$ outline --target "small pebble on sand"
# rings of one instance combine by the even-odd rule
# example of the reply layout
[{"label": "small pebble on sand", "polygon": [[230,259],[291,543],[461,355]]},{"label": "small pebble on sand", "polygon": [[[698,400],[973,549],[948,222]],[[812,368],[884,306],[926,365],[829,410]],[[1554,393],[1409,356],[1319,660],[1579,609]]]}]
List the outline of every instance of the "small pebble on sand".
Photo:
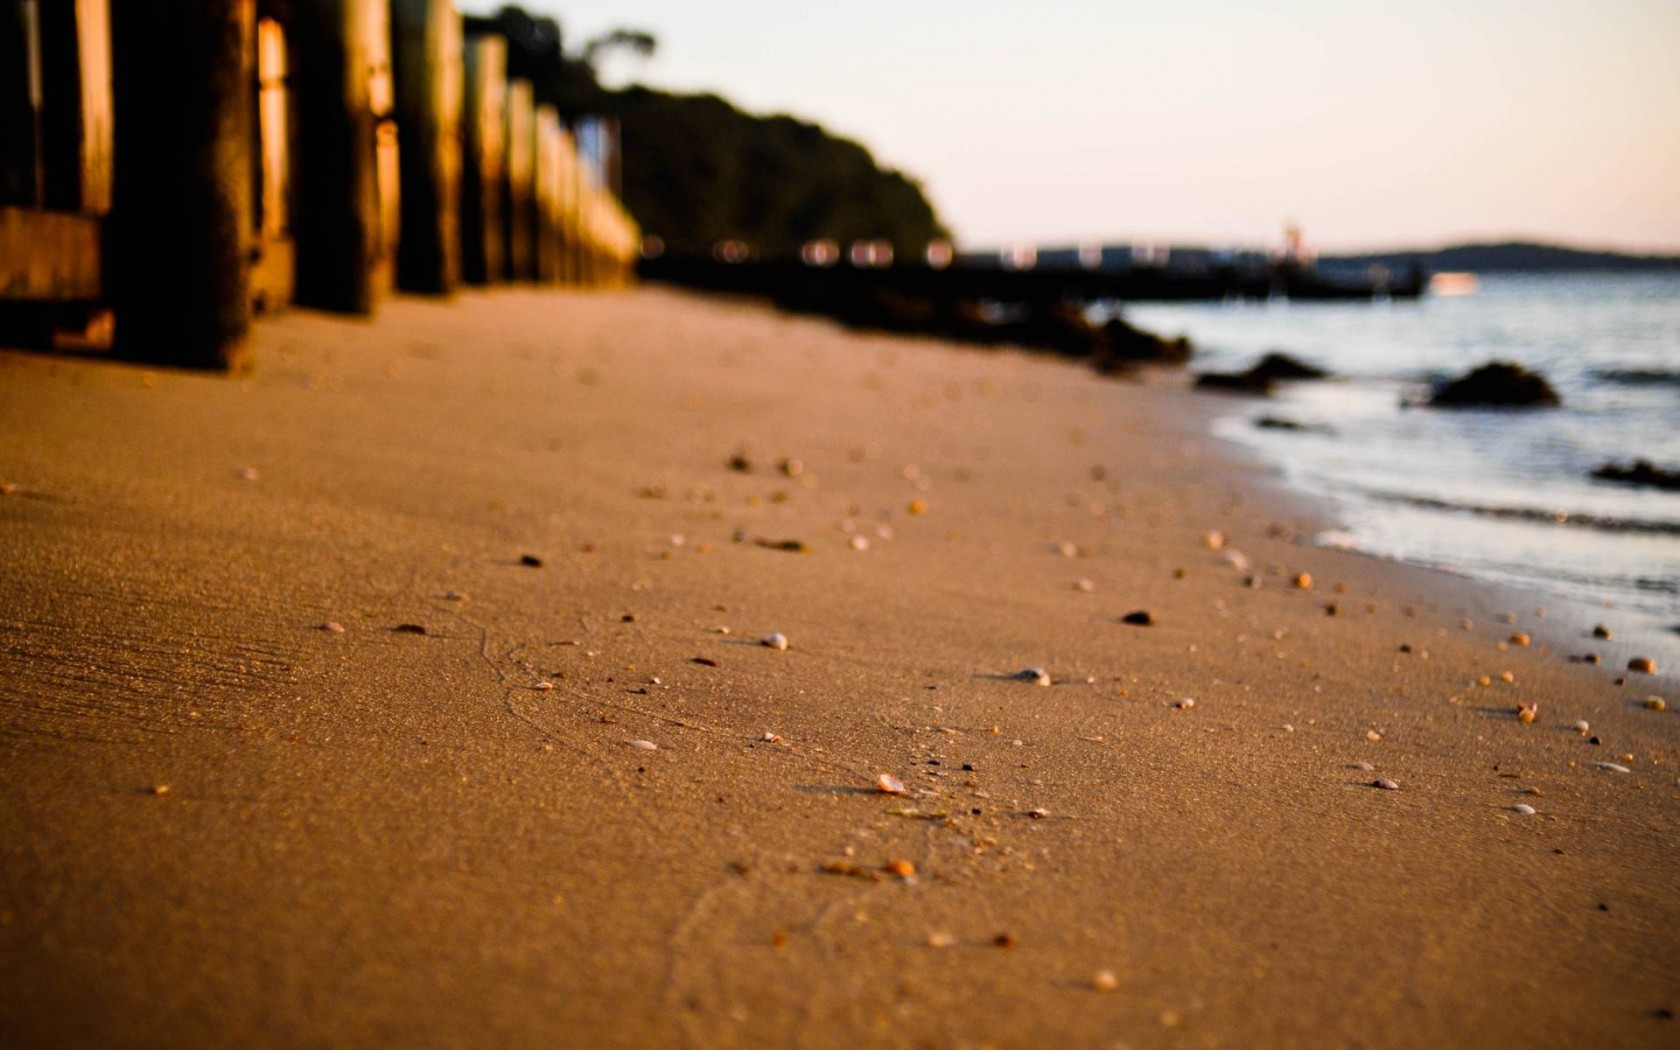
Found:
[{"label": "small pebble on sand", "polygon": [[537,691],[550,691],[554,689],[554,683],[550,681],[544,680],[534,684],[532,688]]},{"label": "small pebble on sand", "polygon": [[1380,742],[1383,738],[1381,733],[1373,729],[1374,730],[1367,730],[1364,737],[1371,742]]},{"label": "small pebble on sand", "polygon": [[1642,705],[1645,709],[1658,712],[1662,712],[1666,710],[1666,702],[1663,697],[1653,695],[1647,697],[1643,700]]},{"label": "small pebble on sand", "polygon": [[929,946],[936,949],[944,949],[954,946],[957,942],[956,937],[947,932],[940,931],[930,934],[927,940]]},{"label": "small pebble on sand", "polygon": [[1010,949],[1017,947],[1019,943],[1018,939],[1013,933],[1005,932],[1001,932],[994,937],[992,943],[999,948]]},{"label": "small pebble on sand", "polygon": [[260,476],[257,468],[252,467],[242,468],[240,475],[241,478],[248,481],[254,481],[258,480]]},{"label": "small pebble on sand", "polygon": [[1129,625],[1144,626],[1153,626],[1156,622],[1154,615],[1146,610],[1137,610],[1127,614],[1122,618],[1122,622]]},{"label": "small pebble on sand", "polygon": [[530,554],[523,554],[520,559],[520,564],[526,567],[539,568],[543,566],[543,561],[540,557]]},{"label": "small pebble on sand", "polygon": [[1572,725],[1575,731],[1584,736],[1590,732],[1590,725],[1588,721],[1584,720],[1578,720]]},{"label": "small pebble on sand", "polygon": [[1510,807],[1512,811],[1521,815],[1531,816],[1536,814],[1536,810],[1531,806],[1519,803]]},{"label": "small pebble on sand", "polygon": [[1030,667],[1021,670],[1010,676],[1013,680],[1029,682],[1042,686],[1048,686],[1052,684],[1050,675],[1044,668]]},{"label": "small pebble on sand", "polygon": [[1383,790],[1399,790],[1400,786],[1397,782],[1387,778],[1378,778],[1371,782],[1372,787]]},{"label": "small pebble on sand", "polygon": [[1223,560],[1238,572],[1246,572],[1250,566],[1249,560],[1242,552],[1235,550],[1229,550],[1224,553]]},{"label": "small pebble on sand", "polygon": [[1217,530],[1211,530],[1204,537],[1204,543],[1207,548],[1213,550],[1221,550],[1225,545],[1226,539],[1223,533]]},{"label": "small pebble on sand", "polygon": [[1632,771],[1627,767],[1616,763],[1608,762],[1599,762],[1594,765],[1599,770],[1608,772],[1626,774]]},{"label": "small pebble on sand", "polygon": [[883,773],[876,778],[875,785],[876,789],[882,793],[893,795],[902,795],[906,793],[906,787],[902,782],[889,774]]},{"label": "small pebble on sand", "polygon": [[1175,701],[1172,706],[1179,709],[1190,709],[1194,708],[1196,701],[1192,698],[1185,697]]},{"label": "small pebble on sand", "polygon": [[761,740],[765,742],[775,744],[780,744],[784,742],[783,738],[779,735],[771,731],[767,731],[762,734]]},{"label": "small pebble on sand", "polygon": [[652,741],[646,740],[632,740],[627,742],[628,746],[635,749],[647,751],[654,751],[658,750],[658,745]]},{"label": "small pebble on sand", "polygon": [[1528,634],[1519,631],[1511,634],[1508,639],[1510,644],[1520,647],[1526,647],[1530,645],[1531,640]]},{"label": "small pebble on sand", "polygon": [[1361,771],[1375,771],[1375,766],[1368,762],[1359,761],[1352,764],[1352,768]]},{"label": "small pebble on sand", "polygon": [[885,866],[885,871],[889,874],[901,878],[909,878],[915,876],[916,870],[914,863],[907,859],[892,859]]},{"label": "small pebble on sand", "polygon": [[1604,640],[1608,640],[1613,637],[1612,632],[1608,627],[1602,624],[1598,624],[1593,628],[1592,633],[1593,637]]},{"label": "small pebble on sand", "polygon": [[1079,578],[1073,582],[1074,589],[1083,593],[1093,593],[1096,588],[1095,582],[1088,578]]},{"label": "small pebble on sand", "polygon": [[1524,724],[1532,724],[1537,717],[1538,703],[1525,703],[1518,706],[1515,713],[1518,721]]},{"label": "small pebble on sand", "polygon": [[1077,545],[1069,541],[1063,541],[1057,545],[1057,552],[1062,556],[1066,558],[1077,558],[1079,551]]},{"label": "small pebble on sand", "polygon": [[1642,655],[1629,660],[1627,667],[1629,671],[1646,674],[1655,674],[1657,669],[1654,659]]},{"label": "small pebble on sand", "polygon": [[786,635],[780,632],[773,632],[760,640],[762,646],[782,651],[788,650],[790,644]]},{"label": "small pebble on sand", "polygon": [[1313,586],[1313,580],[1311,574],[1302,572],[1295,575],[1292,580],[1292,584],[1295,588],[1304,590],[1309,589]]},{"label": "small pebble on sand", "polygon": [[149,788],[149,793],[155,796],[160,796],[167,795],[171,790],[169,785],[165,784],[156,784]]},{"label": "small pebble on sand", "polygon": [[1032,819],[1039,820],[1047,818],[1051,815],[1047,809],[1041,808],[1035,808],[1027,812],[1027,816]]},{"label": "small pebble on sand", "polygon": [[1091,980],[1091,986],[1094,991],[1106,993],[1116,991],[1120,985],[1117,975],[1111,970],[1104,969],[1094,974]]},{"label": "small pebble on sand", "polygon": [[860,535],[853,535],[849,541],[849,545],[854,551],[865,552],[869,550],[871,545],[870,541],[867,537]]},{"label": "small pebble on sand", "polygon": [[341,634],[345,632],[345,628],[342,624],[335,621],[329,621],[320,625],[319,629],[328,633]]}]

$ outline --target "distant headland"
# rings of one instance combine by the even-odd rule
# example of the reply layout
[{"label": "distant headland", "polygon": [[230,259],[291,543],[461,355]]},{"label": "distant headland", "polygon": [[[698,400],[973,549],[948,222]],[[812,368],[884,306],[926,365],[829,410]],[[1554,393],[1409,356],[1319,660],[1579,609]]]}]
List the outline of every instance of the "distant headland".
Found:
[{"label": "distant headland", "polygon": [[1642,255],[1574,248],[1531,242],[1503,242],[1456,245],[1444,248],[1367,254],[1323,256],[1320,262],[1351,266],[1383,265],[1393,268],[1420,264],[1430,272],[1522,273],[1580,272],[1622,272],[1680,270],[1680,255]]}]

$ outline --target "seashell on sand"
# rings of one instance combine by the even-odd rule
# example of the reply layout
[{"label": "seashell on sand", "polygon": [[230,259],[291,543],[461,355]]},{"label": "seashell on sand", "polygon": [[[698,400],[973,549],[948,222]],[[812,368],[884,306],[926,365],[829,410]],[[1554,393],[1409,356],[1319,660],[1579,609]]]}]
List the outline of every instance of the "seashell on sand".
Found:
[{"label": "seashell on sand", "polygon": [[903,782],[888,774],[883,773],[878,776],[875,782],[875,786],[878,791],[891,795],[905,795],[907,790]]},{"label": "seashell on sand", "polygon": [[786,651],[789,647],[789,641],[786,635],[780,632],[773,632],[761,639],[761,645],[781,651]]},{"label": "seashell on sand", "polygon": [[1050,675],[1044,668],[1030,667],[1017,672],[1009,677],[1013,680],[1030,682],[1042,686],[1048,686],[1052,684]]}]

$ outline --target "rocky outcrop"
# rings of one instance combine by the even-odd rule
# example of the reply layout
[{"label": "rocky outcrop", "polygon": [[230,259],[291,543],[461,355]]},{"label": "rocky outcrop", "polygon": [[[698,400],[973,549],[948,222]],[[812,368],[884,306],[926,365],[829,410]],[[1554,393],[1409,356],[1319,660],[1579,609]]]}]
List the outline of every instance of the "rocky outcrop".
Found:
[{"label": "rocky outcrop", "polygon": [[1482,365],[1463,376],[1439,386],[1427,402],[1430,407],[1447,408],[1502,407],[1523,408],[1555,407],[1561,404],[1561,399],[1545,377],[1518,364],[1496,361]]},{"label": "rocky outcrop", "polygon": [[1670,470],[1659,467],[1647,460],[1640,459],[1627,466],[1612,462],[1604,464],[1590,473],[1592,478],[1621,484],[1655,488],[1670,491],[1680,491],[1680,470]]}]

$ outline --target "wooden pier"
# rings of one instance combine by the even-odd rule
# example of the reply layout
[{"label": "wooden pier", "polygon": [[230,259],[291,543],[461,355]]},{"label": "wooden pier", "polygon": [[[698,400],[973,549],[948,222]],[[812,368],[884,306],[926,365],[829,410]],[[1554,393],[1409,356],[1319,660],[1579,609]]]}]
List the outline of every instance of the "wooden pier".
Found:
[{"label": "wooden pier", "polygon": [[445,296],[460,287],[512,280],[555,285],[612,285],[632,279],[641,234],[616,198],[590,178],[558,111],[535,104],[532,84],[506,77],[506,40],[467,25],[451,0],[181,0],[165,4],[114,3],[109,0],[0,0],[0,345],[34,347],[108,342],[122,357],[218,370],[239,366],[252,316],[291,305],[368,315],[391,290]]}]

